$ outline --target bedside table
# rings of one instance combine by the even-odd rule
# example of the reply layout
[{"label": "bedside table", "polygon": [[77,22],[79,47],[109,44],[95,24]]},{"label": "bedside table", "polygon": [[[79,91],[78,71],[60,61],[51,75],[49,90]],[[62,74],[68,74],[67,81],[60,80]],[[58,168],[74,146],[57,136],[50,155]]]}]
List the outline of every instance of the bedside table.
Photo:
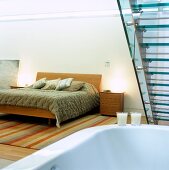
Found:
[{"label": "bedside table", "polygon": [[18,85],[14,86],[16,85],[11,85],[10,87],[11,89],[24,88],[23,86],[16,86]]},{"label": "bedside table", "polygon": [[107,115],[116,116],[116,112],[123,112],[124,100],[124,93],[120,93],[104,92],[100,92],[100,113],[103,115]]}]

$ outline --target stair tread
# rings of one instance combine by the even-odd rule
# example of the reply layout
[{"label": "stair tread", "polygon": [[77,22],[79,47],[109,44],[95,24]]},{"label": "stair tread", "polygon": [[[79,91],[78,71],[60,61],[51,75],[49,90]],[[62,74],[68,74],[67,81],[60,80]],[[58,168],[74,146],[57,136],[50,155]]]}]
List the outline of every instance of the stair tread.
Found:
[{"label": "stair tread", "polygon": [[160,120],[169,121],[169,118],[163,117],[155,117],[155,120]]},{"label": "stair tread", "polygon": [[169,43],[140,43],[140,46],[144,48],[146,47],[155,46],[169,46]]},{"label": "stair tread", "polygon": [[143,58],[143,61],[149,61],[147,62],[156,61],[169,61],[169,58],[152,58],[148,57],[150,58]]},{"label": "stair tread", "polygon": [[169,75],[169,72],[165,72],[153,71],[147,71],[144,73],[149,74],[158,74],[165,75]]},{"label": "stair tread", "polygon": [[155,93],[149,93],[150,96],[159,96],[163,97],[161,96],[165,97],[169,97],[169,94],[165,94]]},{"label": "stair tread", "polygon": [[169,112],[158,110],[152,110],[153,113],[165,114],[169,114]]},{"label": "stair tread", "polygon": [[169,86],[169,84],[161,83],[147,83],[147,85],[152,86]]},{"label": "stair tread", "polygon": [[151,104],[155,105],[168,106],[169,106],[169,103],[164,103],[160,102],[162,103],[158,102],[154,102]]},{"label": "stair tread", "polygon": [[151,25],[150,24],[148,25],[138,25],[137,28],[139,29],[152,28],[169,28],[169,24],[163,24],[153,25],[155,24]]},{"label": "stair tread", "polygon": [[153,7],[151,8],[158,7],[164,7],[169,6],[169,3],[148,3],[144,4],[135,4],[131,6],[133,9],[147,8]]}]

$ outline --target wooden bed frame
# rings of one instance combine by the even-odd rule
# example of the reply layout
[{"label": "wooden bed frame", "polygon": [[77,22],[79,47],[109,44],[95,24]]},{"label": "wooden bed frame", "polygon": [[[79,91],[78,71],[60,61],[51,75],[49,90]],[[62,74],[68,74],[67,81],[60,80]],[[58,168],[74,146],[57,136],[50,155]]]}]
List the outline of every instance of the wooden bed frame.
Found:
[{"label": "wooden bed frame", "polygon": [[[54,73],[42,72],[38,72],[37,75],[36,80],[38,80],[45,77],[49,80],[50,80],[58,78],[64,79],[65,78],[74,78],[74,80],[77,80],[87,82],[93,84],[100,92],[100,88],[101,78],[102,76],[98,74],[84,74],[66,73]],[[14,114],[19,115],[33,116],[35,117],[48,118],[50,123],[50,119],[56,119],[54,114],[47,110],[41,109],[32,108],[24,107],[15,106],[5,105],[0,105],[0,113]]]}]

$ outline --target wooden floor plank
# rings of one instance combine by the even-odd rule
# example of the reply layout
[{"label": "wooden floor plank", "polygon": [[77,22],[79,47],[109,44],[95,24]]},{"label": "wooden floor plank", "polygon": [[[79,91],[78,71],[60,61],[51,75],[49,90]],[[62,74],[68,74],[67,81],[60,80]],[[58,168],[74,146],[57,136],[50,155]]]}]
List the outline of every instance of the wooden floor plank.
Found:
[{"label": "wooden floor plank", "polygon": [[11,160],[15,161],[25,157],[37,151],[38,150],[32,149],[23,148],[19,147],[13,146],[8,145],[0,144],[0,158],[4,159]]}]

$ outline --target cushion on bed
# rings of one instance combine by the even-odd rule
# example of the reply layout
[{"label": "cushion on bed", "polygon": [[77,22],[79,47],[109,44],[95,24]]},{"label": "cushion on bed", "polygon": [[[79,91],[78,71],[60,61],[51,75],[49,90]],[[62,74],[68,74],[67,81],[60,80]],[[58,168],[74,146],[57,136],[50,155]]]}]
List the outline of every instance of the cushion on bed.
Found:
[{"label": "cushion on bed", "polygon": [[40,89],[47,90],[55,90],[58,85],[58,84],[60,80],[60,78],[52,80],[48,80],[47,79],[46,84],[43,88]]},{"label": "cushion on bed", "polygon": [[68,78],[60,80],[57,86],[56,90],[62,90],[70,86],[72,82],[73,78]]},{"label": "cushion on bed", "polygon": [[32,86],[32,88],[37,89],[39,89],[45,86],[46,82],[46,78],[43,78],[35,82]]},{"label": "cushion on bed", "polygon": [[72,81],[71,85],[69,85],[71,86],[62,90],[65,91],[71,91],[72,92],[80,90],[84,85],[85,83],[81,81]]}]

